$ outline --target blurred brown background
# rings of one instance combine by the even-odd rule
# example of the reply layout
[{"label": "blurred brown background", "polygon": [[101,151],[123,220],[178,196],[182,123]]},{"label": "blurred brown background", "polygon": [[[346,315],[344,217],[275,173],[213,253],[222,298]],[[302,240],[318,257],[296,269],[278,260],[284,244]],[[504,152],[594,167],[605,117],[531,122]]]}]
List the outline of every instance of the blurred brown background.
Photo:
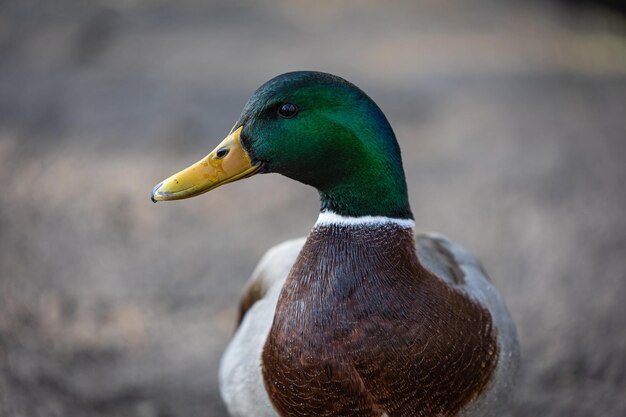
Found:
[{"label": "blurred brown background", "polygon": [[249,95],[265,80],[289,70],[314,69],[338,74],[357,84],[375,99],[392,122],[401,145],[418,229],[440,231],[480,256],[517,320],[524,360],[509,416],[626,416],[626,19],[621,11],[591,2],[448,0],[378,2],[208,1],[194,0],[58,1],[0,0],[0,404],[0,416],[225,416],[217,385],[217,361],[232,331],[239,292],[261,254],[274,243],[307,233],[316,218],[318,206],[316,191],[276,175],[259,176],[186,201],[153,205],[148,197],[153,184],[206,154],[228,132]]}]

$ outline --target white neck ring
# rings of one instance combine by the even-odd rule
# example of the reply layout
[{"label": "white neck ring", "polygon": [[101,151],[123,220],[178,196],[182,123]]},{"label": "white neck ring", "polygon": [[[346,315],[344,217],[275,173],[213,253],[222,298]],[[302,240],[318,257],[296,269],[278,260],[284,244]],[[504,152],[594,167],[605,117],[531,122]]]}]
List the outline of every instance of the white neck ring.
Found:
[{"label": "white neck ring", "polygon": [[402,228],[413,229],[415,225],[414,219],[407,219],[393,218],[382,216],[371,216],[349,217],[340,215],[331,211],[320,212],[318,219],[313,227],[334,225],[345,226],[373,226],[396,225]]}]

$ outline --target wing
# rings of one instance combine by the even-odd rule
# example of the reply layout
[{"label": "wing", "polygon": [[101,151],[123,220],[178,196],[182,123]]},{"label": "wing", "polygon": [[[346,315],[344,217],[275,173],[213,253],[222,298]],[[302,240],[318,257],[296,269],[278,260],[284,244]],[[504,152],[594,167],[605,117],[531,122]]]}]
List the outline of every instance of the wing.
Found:
[{"label": "wing", "polygon": [[242,417],[278,417],[266,393],[261,370],[261,353],[272,324],[277,300],[284,282],[304,243],[305,237],[284,242],[270,249],[261,259],[244,289],[240,302],[239,325],[221,359],[219,375],[220,383],[220,391],[231,416]]},{"label": "wing", "polygon": [[302,237],[283,242],[269,249],[260,260],[243,290],[239,305],[239,312],[237,324],[239,326],[245,315],[254,304],[265,296],[270,288],[275,284],[280,283],[281,287],[304,243],[306,238]]}]

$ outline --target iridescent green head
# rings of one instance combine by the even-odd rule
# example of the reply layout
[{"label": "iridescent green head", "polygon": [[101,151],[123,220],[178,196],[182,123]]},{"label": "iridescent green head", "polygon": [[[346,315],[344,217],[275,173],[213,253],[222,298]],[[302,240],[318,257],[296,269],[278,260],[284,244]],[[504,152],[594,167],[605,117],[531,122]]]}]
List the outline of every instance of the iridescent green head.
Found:
[{"label": "iridescent green head", "polygon": [[[260,172],[276,172],[316,188],[320,192],[322,210],[329,210],[344,216],[384,216],[398,218],[411,218],[406,186],[399,148],[392,129],[379,107],[361,89],[338,77],[320,72],[303,71],[283,74],[262,85],[250,98],[232,132],[213,152],[193,166],[169,178],[153,189],[153,201],[191,197],[226,183]],[[205,172],[212,167],[215,172]]]}]

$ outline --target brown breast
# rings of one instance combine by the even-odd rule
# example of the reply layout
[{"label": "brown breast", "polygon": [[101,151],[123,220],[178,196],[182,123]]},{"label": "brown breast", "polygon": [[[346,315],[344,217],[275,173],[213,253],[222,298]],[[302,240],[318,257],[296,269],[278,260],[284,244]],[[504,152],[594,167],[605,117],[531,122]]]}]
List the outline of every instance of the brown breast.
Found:
[{"label": "brown breast", "polygon": [[488,311],[461,292],[448,286],[421,266],[415,253],[412,231],[392,225],[373,227],[322,226],[313,230],[287,279],[279,299],[273,324],[262,354],[264,382],[271,400],[281,416],[380,416],[385,412],[390,416],[453,416],[485,389],[495,369],[498,357],[496,339]]}]

